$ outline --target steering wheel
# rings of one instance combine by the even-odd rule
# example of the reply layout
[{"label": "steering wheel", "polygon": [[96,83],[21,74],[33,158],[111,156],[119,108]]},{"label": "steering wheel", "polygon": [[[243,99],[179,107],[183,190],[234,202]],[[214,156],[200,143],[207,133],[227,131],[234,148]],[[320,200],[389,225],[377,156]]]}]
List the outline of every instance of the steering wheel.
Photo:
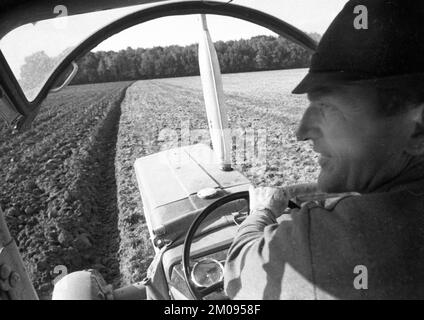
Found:
[{"label": "steering wheel", "polygon": [[[190,293],[198,300],[199,300],[218,289],[223,289],[223,280],[220,281],[206,288],[198,288],[190,278],[192,269],[190,265],[190,253],[192,242],[197,230],[203,221],[214,211],[221,206],[230,202],[243,199],[246,200],[248,205],[247,209],[250,213],[249,200],[249,191],[243,191],[241,192],[237,192],[223,197],[214,202],[207,207],[198,215],[190,226],[186,235],[184,243],[182,265],[183,265],[184,277]],[[288,208],[300,208],[300,206],[289,199]],[[305,191],[307,186],[312,187],[310,185],[304,185]]]},{"label": "steering wheel", "polygon": [[204,209],[195,219],[189,228],[185,238],[183,250],[183,257],[182,262],[184,273],[184,277],[189,290],[192,295],[198,300],[202,300],[204,297],[218,289],[223,289],[223,280],[220,281],[208,287],[204,288],[198,288],[193,282],[190,278],[191,273],[192,269],[190,265],[190,253],[192,242],[197,230],[203,221],[214,211],[221,206],[227,203],[237,200],[245,199],[248,204],[248,212],[250,212],[249,203],[249,191],[243,191],[241,192],[237,192],[223,197],[214,202]]}]

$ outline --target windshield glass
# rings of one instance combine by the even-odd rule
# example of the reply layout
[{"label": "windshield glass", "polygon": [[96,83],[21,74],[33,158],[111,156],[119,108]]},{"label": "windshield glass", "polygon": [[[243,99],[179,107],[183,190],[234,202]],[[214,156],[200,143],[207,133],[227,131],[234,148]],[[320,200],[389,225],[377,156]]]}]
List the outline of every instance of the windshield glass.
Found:
[{"label": "windshield glass", "polygon": [[[82,41],[94,32],[111,22],[130,13],[152,5],[152,4],[134,6],[92,13],[68,16],[66,7],[58,5],[51,9],[57,14],[57,18],[24,25],[10,32],[0,40],[0,48],[14,75],[28,100],[33,102],[49,77],[64,57]],[[264,11],[292,24],[306,32],[315,32],[322,33],[346,1],[342,0],[333,0],[319,3],[303,0],[298,2],[305,2],[293,8],[291,0],[280,1],[236,0],[231,3],[252,7]],[[167,30],[153,30],[156,38],[167,39],[171,33]],[[173,1],[162,1],[161,4]],[[306,6],[311,10],[305,11]],[[241,33],[239,38],[244,37]]]},{"label": "windshield glass", "polygon": [[40,21],[33,24],[26,24],[17,28],[10,32],[0,40],[0,48],[14,75],[21,87],[27,99],[30,101],[34,100],[56,67],[68,53],[72,51],[78,44],[100,28],[115,20],[148,5],[142,5],[124,8],[71,16],[67,16],[67,11],[65,6],[57,6],[53,8],[58,18]]}]

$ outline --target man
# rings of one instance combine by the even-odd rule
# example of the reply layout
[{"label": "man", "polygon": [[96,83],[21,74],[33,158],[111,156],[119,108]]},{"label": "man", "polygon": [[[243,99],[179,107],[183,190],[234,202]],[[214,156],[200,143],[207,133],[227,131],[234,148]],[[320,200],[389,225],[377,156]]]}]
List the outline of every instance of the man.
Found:
[{"label": "man", "polygon": [[[233,299],[363,299],[424,298],[424,5],[421,1],[380,0],[358,1],[349,1],[325,33],[313,58],[309,72],[293,93],[307,93],[310,104],[303,116],[296,137],[301,141],[312,140],[315,151],[320,154],[318,188],[329,195],[325,200],[305,202],[300,209],[293,209],[287,214],[282,215],[292,195],[289,190],[274,188],[259,188],[250,190],[250,215],[240,227],[229,253],[225,268],[225,291]],[[358,5],[366,6],[367,24],[358,27]]]}]

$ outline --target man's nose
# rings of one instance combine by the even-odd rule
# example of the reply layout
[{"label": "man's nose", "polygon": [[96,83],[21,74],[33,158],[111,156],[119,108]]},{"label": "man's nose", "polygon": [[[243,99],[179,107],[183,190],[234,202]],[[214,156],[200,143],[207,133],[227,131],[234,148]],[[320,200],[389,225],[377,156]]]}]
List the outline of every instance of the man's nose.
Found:
[{"label": "man's nose", "polygon": [[296,132],[296,137],[298,141],[314,140],[320,138],[322,135],[321,131],[319,128],[321,114],[319,109],[315,107],[308,107],[305,112],[300,122],[300,124]]}]

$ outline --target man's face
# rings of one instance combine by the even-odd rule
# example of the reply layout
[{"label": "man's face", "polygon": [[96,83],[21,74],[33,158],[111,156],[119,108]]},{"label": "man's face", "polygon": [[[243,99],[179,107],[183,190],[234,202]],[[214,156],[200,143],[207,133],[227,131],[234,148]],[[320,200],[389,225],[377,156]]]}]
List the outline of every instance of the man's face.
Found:
[{"label": "man's face", "polygon": [[310,105],[304,114],[297,132],[298,140],[312,140],[316,152],[320,153],[319,163],[321,170],[318,180],[318,185],[321,190],[327,192],[340,192],[355,191],[364,193],[372,191],[391,179],[398,174],[408,163],[409,157],[404,150],[412,129],[405,116],[401,115],[390,117],[379,116],[377,112],[377,99],[373,89],[355,86],[340,86],[309,93]]}]

